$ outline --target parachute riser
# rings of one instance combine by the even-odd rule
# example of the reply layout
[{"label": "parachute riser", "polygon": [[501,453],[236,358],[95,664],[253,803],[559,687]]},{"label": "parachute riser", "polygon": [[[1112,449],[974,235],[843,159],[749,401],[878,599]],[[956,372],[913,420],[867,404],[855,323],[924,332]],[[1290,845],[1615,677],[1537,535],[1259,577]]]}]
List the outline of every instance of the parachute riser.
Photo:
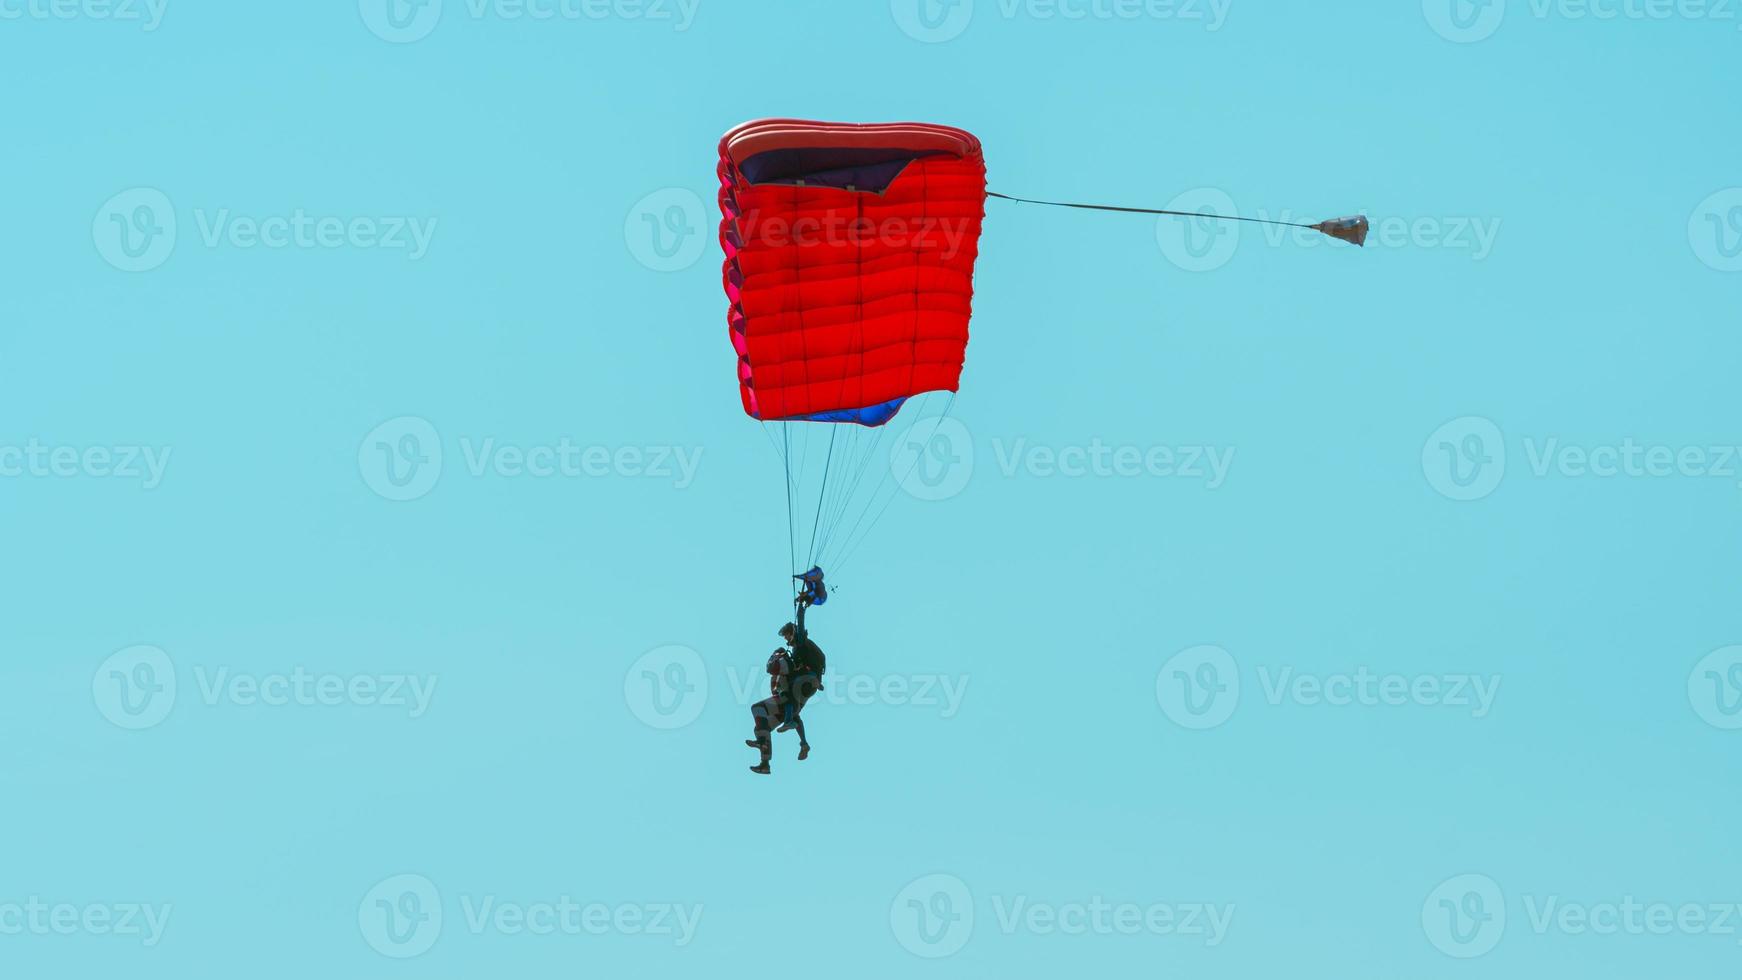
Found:
[{"label": "parachute riser", "polygon": [[1275,226],[1302,228],[1314,230],[1331,237],[1363,247],[1370,228],[1368,219],[1362,215],[1339,218],[1316,223],[1300,223],[1231,215],[1159,209],[1044,201],[1016,197],[989,191],[986,196],[1019,203],[1097,211],[1200,218],[1212,220],[1255,223]]}]

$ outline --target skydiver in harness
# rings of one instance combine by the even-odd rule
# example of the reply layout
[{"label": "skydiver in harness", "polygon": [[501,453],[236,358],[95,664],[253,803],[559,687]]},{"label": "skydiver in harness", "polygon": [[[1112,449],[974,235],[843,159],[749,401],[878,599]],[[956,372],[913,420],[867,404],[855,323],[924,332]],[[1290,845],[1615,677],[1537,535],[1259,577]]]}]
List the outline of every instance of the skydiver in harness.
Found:
[{"label": "skydiver in harness", "polygon": [[821,568],[814,568],[803,575],[793,577],[804,583],[795,601],[798,621],[785,624],[779,632],[790,648],[778,648],[769,658],[767,670],[770,675],[771,697],[751,707],[756,738],[746,741],[747,745],[758,749],[761,755],[760,764],[751,770],[759,774],[769,774],[772,749],[770,728],[779,720],[777,731],[797,730],[800,740],[799,761],[807,759],[810,749],[801,713],[807,701],[823,688],[822,677],[826,670],[826,658],[803,627],[804,614],[808,607],[826,602],[827,593]]},{"label": "skydiver in harness", "polygon": [[782,627],[780,634],[790,647],[790,668],[789,691],[782,723],[778,731],[797,729],[801,742],[801,759],[808,755],[809,748],[801,713],[806,703],[819,691],[823,689],[822,678],[826,670],[826,658],[821,650],[797,624],[790,623]]}]

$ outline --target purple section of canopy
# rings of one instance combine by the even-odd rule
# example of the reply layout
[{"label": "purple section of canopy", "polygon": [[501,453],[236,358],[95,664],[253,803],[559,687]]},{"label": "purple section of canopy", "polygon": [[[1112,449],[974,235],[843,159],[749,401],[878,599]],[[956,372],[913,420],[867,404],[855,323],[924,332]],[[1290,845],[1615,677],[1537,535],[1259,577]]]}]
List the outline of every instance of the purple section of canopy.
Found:
[{"label": "purple section of canopy", "polygon": [[752,184],[796,183],[801,180],[808,186],[848,187],[878,193],[884,191],[913,159],[930,154],[926,152],[885,148],[865,149],[816,147],[771,150],[752,156],[740,165],[741,171]]}]

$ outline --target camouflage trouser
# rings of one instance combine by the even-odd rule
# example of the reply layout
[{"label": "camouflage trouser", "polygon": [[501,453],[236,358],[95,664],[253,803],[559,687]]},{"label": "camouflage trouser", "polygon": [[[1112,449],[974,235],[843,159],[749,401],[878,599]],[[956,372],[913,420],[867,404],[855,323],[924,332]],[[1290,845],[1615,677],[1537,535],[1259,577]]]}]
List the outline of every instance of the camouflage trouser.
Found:
[{"label": "camouflage trouser", "polygon": [[783,715],[783,699],[779,697],[770,697],[751,706],[755,738],[759,745],[762,763],[769,763],[772,753],[771,737],[773,728],[778,724]]},{"label": "camouflage trouser", "polygon": [[820,678],[816,673],[806,672],[795,675],[790,682],[790,703],[795,714],[801,711],[814,694],[821,688]]}]

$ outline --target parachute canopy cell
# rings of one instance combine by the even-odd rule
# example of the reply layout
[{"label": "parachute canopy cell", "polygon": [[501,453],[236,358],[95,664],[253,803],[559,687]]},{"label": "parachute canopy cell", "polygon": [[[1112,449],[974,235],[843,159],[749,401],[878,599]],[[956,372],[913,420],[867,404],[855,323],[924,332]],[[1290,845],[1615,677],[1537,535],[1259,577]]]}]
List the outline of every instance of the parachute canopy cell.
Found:
[{"label": "parachute canopy cell", "polygon": [[745,412],[759,420],[883,425],[914,395],[957,390],[965,353],[987,184],[980,141],[960,128],[918,123],[854,124],[772,119],[745,123],[726,134],[719,147],[721,230],[729,325]]}]

